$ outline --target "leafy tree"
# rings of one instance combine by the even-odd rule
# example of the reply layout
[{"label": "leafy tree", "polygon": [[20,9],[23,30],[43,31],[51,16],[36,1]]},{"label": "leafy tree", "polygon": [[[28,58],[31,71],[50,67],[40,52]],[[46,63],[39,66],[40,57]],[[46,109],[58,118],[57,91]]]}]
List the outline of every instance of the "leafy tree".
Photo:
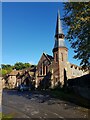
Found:
[{"label": "leafy tree", "polygon": [[6,76],[5,75],[10,73],[12,70],[12,66],[8,64],[7,65],[3,64],[1,65],[2,71],[1,69],[2,75],[2,76]]},{"label": "leafy tree", "polygon": [[4,69],[12,68],[12,66],[8,64],[7,65],[3,64],[1,64],[1,68]]},{"label": "leafy tree", "polygon": [[90,2],[68,2],[64,3],[64,12],[65,10],[63,18],[64,26],[66,26],[68,29],[67,36],[66,34],[66,39],[71,43],[71,47],[74,48],[74,52],[75,52],[74,58],[78,59],[82,60],[81,61],[80,65],[85,69],[90,71]]},{"label": "leafy tree", "polygon": [[26,63],[18,62],[14,64],[14,68],[17,70],[21,70],[29,67],[32,66],[28,63]]},{"label": "leafy tree", "polygon": [[25,68],[31,67],[32,66],[28,63],[24,63]]},{"label": "leafy tree", "polygon": [[18,62],[14,64],[14,68],[17,70],[20,70],[25,68],[24,64],[22,62]]},{"label": "leafy tree", "polygon": [[35,66],[28,63],[16,62],[18,63],[16,63],[13,65],[6,64],[8,65],[4,64],[1,65],[2,70],[2,74],[5,75],[10,73],[13,69],[20,70],[30,67]]},{"label": "leafy tree", "polygon": [[7,70],[2,69],[1,72],[3,77],[4,76],[7,74]]},{"label": "leafy tree", "polygon": [[9,74],[12,70],[12,67],[11,67],[7,69],[7,73]]}]

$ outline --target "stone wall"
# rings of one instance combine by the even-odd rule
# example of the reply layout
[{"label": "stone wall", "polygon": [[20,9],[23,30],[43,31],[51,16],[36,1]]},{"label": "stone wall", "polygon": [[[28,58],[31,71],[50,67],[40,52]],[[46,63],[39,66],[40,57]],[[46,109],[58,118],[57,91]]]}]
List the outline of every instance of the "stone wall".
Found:
[{"label": "stone wall", "polygon": [[10,88],[15,88],[16,82],[16,76],[9,76],[8,79],[8,83]]},{"label": "stone wall", "polygon": [[88,70],[86,73],[84,70],[82,70],[80,66],[75,65],[68,62],[67,63],[67,78],[70,79],[80,77],[84,75],[88,74]]},{"label": "stone wall", "polygon": [[50,70],[49,67],[48,63],[49,65],[49,62],[45,56],[44,55],[43,53],[38,63],[36,73],[36,83],[35,87],[37,88],[39,86],[40,80],[41,82]]}]

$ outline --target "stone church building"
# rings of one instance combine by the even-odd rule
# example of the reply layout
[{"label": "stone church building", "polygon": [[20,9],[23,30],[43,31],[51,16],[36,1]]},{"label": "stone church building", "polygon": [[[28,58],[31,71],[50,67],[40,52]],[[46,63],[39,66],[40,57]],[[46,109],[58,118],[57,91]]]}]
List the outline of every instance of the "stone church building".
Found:
[{"label": "stone church building", "polygon": [[67,80],[73,78],[79,77],[83,75],[88,74],[82,70],[80,66],[75,65],[68,62],[68,49],[65,45],[64,36],[62,29],[60,18],[60,14],[58,10],[57,19],[56,25],[55,40],[54,47],[52,51],[53,52],[53,56],[49,55],[45,53],[43,53],[38,63],[36,71],[36,88],[38,87],[41,81],[44,81],[43,84],[49,84],[49,79],[51,82],[51,86],[52,88],[58,85],[59,82],[62,86],[65,85]]}]

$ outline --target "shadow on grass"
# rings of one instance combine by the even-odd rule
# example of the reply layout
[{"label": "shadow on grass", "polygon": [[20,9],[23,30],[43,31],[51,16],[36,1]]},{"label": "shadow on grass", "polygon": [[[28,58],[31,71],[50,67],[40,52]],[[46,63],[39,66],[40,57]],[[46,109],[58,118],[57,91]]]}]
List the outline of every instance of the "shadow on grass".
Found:
[{"label": "shadow on grass", "polygon": [[78,105],[82,107],[89,108],[90,110],[90,107],[89,100],[81,96],[77,93],[77,94],[73,91],[69,91],[65,89],[56,89],[54,90],[50,90],[50,95],[55,98],[57,98],[61,100],[67,101],[75,104],[76,105]]}]

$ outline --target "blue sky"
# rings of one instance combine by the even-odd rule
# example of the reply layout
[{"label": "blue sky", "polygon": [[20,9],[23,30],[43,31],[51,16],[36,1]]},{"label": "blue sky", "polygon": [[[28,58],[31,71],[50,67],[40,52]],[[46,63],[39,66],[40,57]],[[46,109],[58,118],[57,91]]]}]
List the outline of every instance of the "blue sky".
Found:
[{"label": "blue sky", "polygon": [[[54,46],[54,39],[56,23],[57,13],[57,11],[59,8],[61,17],[63,16],[63,4],[60,2],[53,3],[51,2],[43,3],[45,2],[39,3],[41,2],[25,2],[12,2],[14,3],[6,2],[8,3],[3,3],[2,10],[2,52],[2,63],[5,64],[13,64],[17,62],[28,62],[33,64],[37,64],[43,52],[45,52],[51,55],[53,55],[52,52],[52,50]],[[73,49],[70,48],[70,45],[66,39],[66,45],[68,48],[69,49],[68,54],[68,58],[69,62],[79,65],[79,61],[78,61],[72,58],[74,54]],[[66,30],[63,30],[64,34],[66,34]]]}]

